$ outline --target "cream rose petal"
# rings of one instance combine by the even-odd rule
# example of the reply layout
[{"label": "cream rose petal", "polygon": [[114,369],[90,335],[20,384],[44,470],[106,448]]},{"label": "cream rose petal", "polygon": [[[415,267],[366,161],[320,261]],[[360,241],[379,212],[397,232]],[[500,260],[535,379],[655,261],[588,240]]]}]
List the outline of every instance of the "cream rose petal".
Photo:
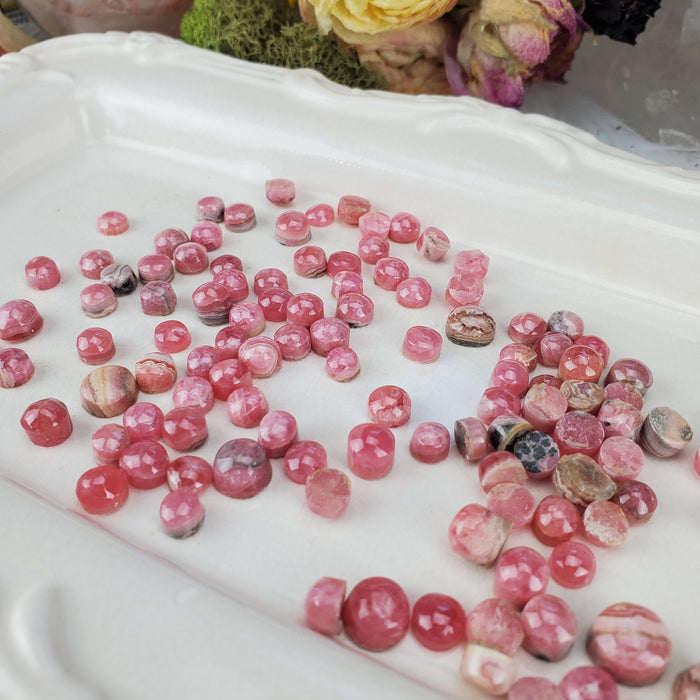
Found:
[{"label": "cream rose petal", "polygon": [[316,24],[322,34],[328,34],[332,28],[332,16],[334,7],[337,3],[336,0],[306,0],[303,4],[307,7],[310,5],[313,9]]}]

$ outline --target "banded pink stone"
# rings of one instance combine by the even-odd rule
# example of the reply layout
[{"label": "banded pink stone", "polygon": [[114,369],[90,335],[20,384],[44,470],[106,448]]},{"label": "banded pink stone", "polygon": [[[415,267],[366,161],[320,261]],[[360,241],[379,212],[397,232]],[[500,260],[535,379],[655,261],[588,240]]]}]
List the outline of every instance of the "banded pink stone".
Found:
[{"label": "banded pink stone", "polygon": [[550,571],[546,560],[538,551],[526,546],[517,546],[503,551],[498,560],[494,576],[494,591],[497,597],[511,601],[517,608],[522,608],[533,596],[544,593],[550,578]]},{"label": "banded pink stone", "polygon": [[340,382],[346,382],[358,375],[361,369],[361,364],[358,355],[351,347],[340,346],[332,349],[326,357],[325,371],[328,376],[335,381]]},{"label": "banded pink stone", "polygon": [[21,386],[27,382],[32,378],[35,369],[33,363],[25,351],[18,348],[5,348],[0,351],[0,387],[7,388],[13,388]]},{"label": "banded pink stone", "polygon": [[509,656],[513,656],[522,645],[524,634],[519,614],[515,606],[509,601],[497,598],[488,598],[477,604],[469,613],[466,620],[466,637],[468,642],[473,642],[496,649]]},{"label": "banded pink stone", "polygon": [[512,522],[514,529],[524,528],[531,522],[536,505],[535,499],[531,492],[522,485],[504,482],[493,486],[487,493],[486,504],[489,509]]},{"label": "banded pink stone", "polygon": [[507,700],[565,700],[559,687],[549,679],[543,677],[529,676],[525,676],[518,679],[511,688],[507,696]]},{"label": "banded pink stone", "polygon": [[609,606],[602,611],[595,620],[587,638],[587,651],[594,663],[610,673],[617,682],[632,686],[644,686],[654,683],[661,675],[669,663],[672,645],[669,631],[657,614],[644,606],[627,602],[621,602]]},{"label": "banded pink stone", "polygon": [[475,417],[466,417],[455,421],[453,429],[456,447],[466,462],[469,461],[479,460],[486,455],[490,447],[486,429],[481,421]]},{"label": "banded pink stone", "polygon": [[342,617],[347,634],[356,644],[370,651],[383,651],[397,645],[405,636],[410,626],[410,604],[405,593],[399,584],[388,578],[378,576],[362,580],[353,588],[343,604]]},{"label": "banded pink stone", "polygon": [[548,546],[555,546],[570,539],[578,532],[581,522],[580,510],[575,505],[561,495],[547,495],[536,507],[531,524],[532,530],[539,541]]},{"label": "banded pink stone", "polygon": [[265,181],[265,195],[268,201],[279,206],[285,206],[291,203],[294,199],[296,195],[296,190],[294,181],[286,178],[274,178]]},{"label": "banded pink stone", "polygon": [[328,518],[336,518],[343,514],[349,505],[351,494],[351,482],[348,476],[342,471],[334,468],[326,467],[315,471],[309,475],[305,483],[305,494],[308,507],[315,514]]},{"label": "banded pink stone", "polygon": [[552,579],[561,586],[572,589],[580,588],[589,584],[594,578],[597,566],[594,553],[588,546],[581,542],[571,540],[560,543],[555,546],[550,554],[549,563]]},{"label": "banded pink stone", "polygon": [[368,235],[361,238],[358,244],[358,254],[362,261],[370,265],[375,265],[379,260],[389,256],[390,246],[387,240],[375,235]]},{"label": "banded pink stone", "polygon": [[0,305],[0,339],[10,342],[17,342],[25,340],[41,330],[44,322],[43,318],[33,303],[25,299],[15,299]]},{"label": "banded pink stone", "polygon": [[185,487],[169,492],[162,500],[160,508],[160,518],[164,531],[171,537],[178,539],[186,538],[196,533],[202,525],[205,515],[204,507],[195,491]]},{"label": "banded pink stone", "polygon": [[628,519],[631,525],[645,522],[649,520],[655,512],[658,502],[655,492],[649,485],[643,482],[635,480],[631,480],[619,484],[617,491],[612,500],[621,507]]},{"label": "banded pink stone", "polygon": [[348,436],[347,458],[350,469],[357,476],[364,479],[372,480],[382,478],[390,472],[393,466],[395,450],[395,438],[391,431],[384,426],[373,423],[364,423],[356,426],[351,429]]},{"label": "banded pink stone", "polygon": [[448,529],[448,539],[453,550],[458,554],[468,560],[481,565],[490,566],[497,558],[512,528],[512,523],[506,519],[490,511],[480,504],[469,504],[461,509],[453,518]]},{"label": "banded pink stone", "polygon": [[453,648],[462,642],[465,634],[465,626],[466,618],[464,610],[459,602],[450,596],[439,593],[429,593],[420,597],[414,604],[411,616],[411,630],[413,635],[420,644],[428,649],[435,651],[446,651]]},{"label": "banded pink stone", "polygon": [[298,428],[296,420],[292,414],[283,410],[275,410],[267,413],[262,417],[259,424],[258,441],[265,450],[268,456],[273,458],[283,457],[288,449],[298,439]]},{"label": "banded pink stone", "polygon": [[605,472],[616,482],[622,482],[632,479],[637,479],[644,465],[645,458],[643,450],[638,444],[627,438],[620,436],[612,436],[604,440],[600,447],[596,460]]},{"label": "banded pink stone", "polygon": [[627,517],[621,507],[612,501],[598,500],[590,503],[585,509],[583,515],[583,531],[587,539],[598,546],[610,548],[619,546],[627,539],[629,524]]},{"label": "banded pink stone", "polygon": [[318,203],[320,204],[313,205],[305,212],[310,225],[314,227],[321,228],[328,226],[335,220],[335,212],[329,204],[323,203]]},{"label": "banded pink stone", "polygon": [[345,580],[329,577],[323,577],[316,581],[308,592],[305,599],[305,607],[306,623],[312,630],[328,636],[339,634],[342,628],[341,614],[346,592],[347,585]]},{"label": "banded pink stone", "polygon": [[290,447],[285,454],[284,459],[284,469],[285,473],[290,480],[298,484],[304,484],[307,480],[314,472],[327,467],[328,463],[327,453],[324,447],[318,442],[310,440],[299,440]]},{"label": "banded pink stone", "polygon": [[413,361],[423,363],[431,363],[438,359],[440,355],[443,341],[442,336],[439,332],[431,328],[424,326],[413,326],[406,331],[402,346],[402,352],[404,356]]},{"label": "banded pink stone", "polygon": [[508,327],[508,334],[512,341],[532,345],[546,333],[547,329],[547,323],[542,317],[535,313],[531,312],[522,312],[514,316],[511,320]]},{"label": "banded pink stone", "polygon": [[483,490],[486,494],[499,483],[513,483],[521,486],[527,482],[528,478],[527,472],[522,463],[512,452],[501,450],[486,455],[479,464],[478,471],[478,479]]},{"label": "banded pink stone", "polygon": [[534,656],[550,661],[559,661],[567,655],[575,640],[578,629],[578,621],[575,614],[565,601],[554,595],[544,593],[534,596],[526,603],[521,614],[521,619],[524,631],[523,648]]},{"label": "banded pink stone", "polygon": [[516,679],[518,664],[514,659],[495,649],[471,643],[466,646],[460,667],[461,674],[467,680],[483,690],[489,695],[505,695]]},{"label": "banded pink stone", "polygon": [[392,217],[388,237],[393,241],[399,243],[413,243],[419,238],[421,229],[420,223],[416,216],[407,212],[399,212]]},{"label": "banded pink stone", "polygon": [[568,405],[566,397],[559,388],[543,383],[538,383],[529,388],[523,400],[522,407],[522,415],[537,430],[544,432],[550,432],[567,411]]},{"label": "banded pink stone", "polygon": [[409,445],[409,449],[412,456],[417,460],[423,463],[436,463],[446,459],[449,453],[451,438],[450,434],[446,427],[439,423],[430,421],[419,424],[414,430]]},{"label": "banded pink stone", "polygon": [[565,700],[618,700],[619,695],[615,681],[608,672],[595,666],[579,666],[568,672],[560,682],[559,687]]},{"label": "banded pink stone", "polygon": [[398,386],[386,385],[377,388],[370,393],[368,400],[368,414],[372,421],[388,428],[401,426],[409,421],[411,413],[411,400],[407,392]]}]

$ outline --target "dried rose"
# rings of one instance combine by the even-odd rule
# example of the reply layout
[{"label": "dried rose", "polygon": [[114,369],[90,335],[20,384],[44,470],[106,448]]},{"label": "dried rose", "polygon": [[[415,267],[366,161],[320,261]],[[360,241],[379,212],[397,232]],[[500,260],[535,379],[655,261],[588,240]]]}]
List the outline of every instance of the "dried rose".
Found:
[{"label": "dried rose", "polygon": [[408,94],[450,94],[450,88],[446,78],[443,57],[443,47],[449,32],[449,24],[445,21],[439,21],[423,24],[407,29],[379,35],[374,42],[358,44],[354,48],[360,62],[383,76],[390,90]]},{"label": "dried rose", "polygon": [[587,26],[568,0],[483,0],[479,8],[472,12],[460,35],[456,55],[464,73],[471,94],[506,106],[521,107],[525,86],[535,80],[562,80],[569,67]]},{"label": "dried rose", "polygon": [[458,0],[300,0],[300,8],[302,16],[307,23],[316,23],[323,34],[333,31],[340,39],[351,44],[359,44],[374,40],[377,34],[390,31],[402,30],[437,19],[453,8]]},{"label": "dried rose", "polygon": [[615,40],[630,44],[635,44],[637,36],[644,31],[647,22],[660,7],[661,0],[587,0],[583,14],[584,19],[596,34],[605,35]]}]

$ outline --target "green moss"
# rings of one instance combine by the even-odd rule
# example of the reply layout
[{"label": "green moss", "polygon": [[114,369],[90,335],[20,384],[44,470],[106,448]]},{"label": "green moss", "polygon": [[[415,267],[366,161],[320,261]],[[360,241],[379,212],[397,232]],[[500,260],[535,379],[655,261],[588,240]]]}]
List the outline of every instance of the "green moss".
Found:
[{"label": "green moss", "polygon": [[321,35],[315,27],[307,26],[301,21],[295,8],[290,7],[288,0],[194,0],[193,6],[183,19],[181,26],[181,37],[187,43],[249,61],[291,68],[314,68],[331,80],[351,87],[384,89],[385,84],[381,76],[361,64],[332,38]]}]

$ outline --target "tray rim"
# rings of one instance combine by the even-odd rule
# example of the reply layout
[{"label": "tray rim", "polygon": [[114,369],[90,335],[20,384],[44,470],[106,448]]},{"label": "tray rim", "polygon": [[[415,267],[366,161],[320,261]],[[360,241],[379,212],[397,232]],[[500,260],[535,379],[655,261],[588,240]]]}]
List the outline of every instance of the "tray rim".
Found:
[{"label": "tray rim", "polygon": [[[251,82],[263,80],[275,85],[283,85],[301,89],[303,99],[314,100],[320,95],[338,94],[342,99],[368,101],[376,106],[396,101],[411,113],[431,112],[435,104],[442,105],[444,101],[431,99],[411,101],[408,105],[402,96],[358,93],[331,84],[316,73],[308,71],[293,72],[248,64],[206,52],[207,57],[201,59],[206,65],[210,64],[227,80],[243,76]],[[173,52],[183,61],[203,50],[189,47],[173,40],[163,40],[156,35],[123,35],[115,33],[105,36],[101,35],[77,38],[69,37],[54,40],[25,51],[31,62],[39,61],[38,70],[47,70],[40,64],[57,54],[70,56],[81,52],[108,53],[116,49],[120,54],[131,58],[159,53],[158,60],[171,60]],[[591,144],[589,135],[547,118],[508,112],[507,116],[503,116],[503,109],[470,100],[464,104],[465,114],[458,113],[459,128],[492,123],[494,114],[516,132],[525,123],[529,135],[537,142],[551,138],[541,130],[552,128],[557,134],[554,141],[574,139],[574,151],[589,158],[603,157],[619,162],[620,154],[617,150],[595,143]],[[695,183],[695,179],[674,168],[646,162],[631,156],[622,160],[624,165],[618,177],[624,178],[631,173],[633,182],[639,177],[654,181],[658,178],[672,191],[674,183]],[[8,64],[0,63],[0,93],[3,89],[3,79],[9,74],[12,82],[18,64],[23,72],[27,62],[22,58],[17,61],[9,61],[10,71],[2,75]],[[559,173],[558,160],[543,156],[543,168]],[[37,64],[30,66],[29,73],[37,69]],[[200,57],[195,60],[199,69]]]}]

